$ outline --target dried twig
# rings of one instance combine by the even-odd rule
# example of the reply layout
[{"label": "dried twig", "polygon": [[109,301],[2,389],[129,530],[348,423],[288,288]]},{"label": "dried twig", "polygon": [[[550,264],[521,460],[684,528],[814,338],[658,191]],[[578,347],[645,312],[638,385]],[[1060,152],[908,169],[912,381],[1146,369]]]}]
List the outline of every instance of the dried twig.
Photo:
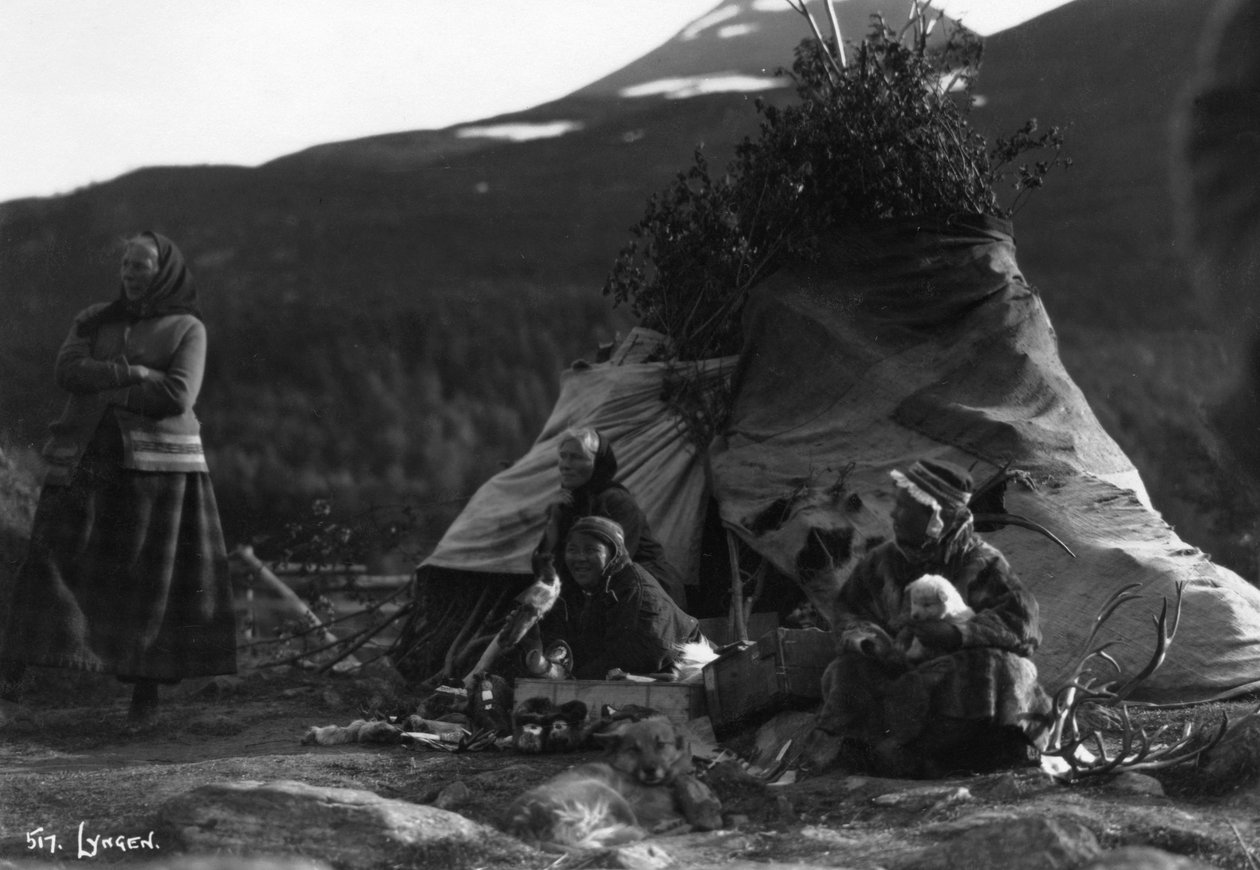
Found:
[{"label": "dried twig", "polygon": [[[276,576],[254,553],[252,547],[243,546],[237,548],[232,555],[242,561],[251,572],[254,579],[266,585],[303,625],[319,636],[326,644],[319,649],[328,649],[342,642],[319,618],[304,601]],[[361,664],[354,660],[348,667],[357,667]],[[305,652],[299,659],[311,654]]]},{"label": "dried twig", "polygon": [[[257,668],[279,667],[307,662],[313,664],[313,657],[321,653],[337,650],[345,645],[350,644],[366,636],[369,641],[376,635],[379,626],[369,625],[343,638],[330,635],[331,639],[319,646],[312,648],[306,648],[295,654],[285,658],[258,664]],[[346,654],[340,654],[331,663],[318,667],[321,672],[328,670],[334,665],[341,664],[347,657],[352,659],[340,668],[341,672],[359,669],[364,663]],[[358,644],[350,652],[362,645]]]},{"label": "dried twig", "polygon": [[831,25],[834,38],[837,48],[837,59],[839,67],[842,69],[847,66],[847,60],[841,30],[832,4],[832,0],[823,0]]},{"label": "dried twig", "polygon": [[1228,823],[1243,850],[1248,861],[1248,865],[1255,870],[1260,870],[1260,865],[1258,865],[1254,857],[1250,848],[1243,839],[1239,830],[1233,821],[1229,821]]},{"label": "dried twig", "polygon": [[[321,633],[325,629],[352,620],[361,619],[364,615],[376,612],[410,589],[404,584],[387,596],[366,605],[360,609],[332,619],[324,620],[319,625],[309,625],[305,628],[285,632],[277,636],[247,642],[237,646],[237,650],[247,650],[252,648],[288,642],[316,633]],[[409,609],[404,605],[394,614],[375,626],[379,629],[391,624],[401,615],[409,615]]]},{"label": "dried twig", "polygon": [[[395,622],[408,615],[406,609],[401,609],[379,623],[375,623],[357,635],[342,641],[347,647],[330,661],[319,668],[319,672],[323,673],[333,669],[343,661],[351,657],[360,649],[375,639],[383,629]],[[376,661],[385,656],[384,652],[370,660],[361,660],[361,664],[365,665]],[[359,638],[356,642],[355,637]]]},{"label": "dried twig", "polygon": [[[789,6],[806,18],[827,62],[829,78],[834,86],[842,75],[841,67],[837,60],[827,48],[826,42],[816,21],[806,4],[805,0],[785,0]],[[831,11],[829,0],[823,0],[830,15]]]},{"label": "dried twig", "polygon": [[452,675],[454,668],[454,659],[468,637],[474,630],[477,624],[485,619],[482,609],[486,604],[491,591],[491,584],[486,583],[468,617],[448,649],[443,668],[443,675]]}]

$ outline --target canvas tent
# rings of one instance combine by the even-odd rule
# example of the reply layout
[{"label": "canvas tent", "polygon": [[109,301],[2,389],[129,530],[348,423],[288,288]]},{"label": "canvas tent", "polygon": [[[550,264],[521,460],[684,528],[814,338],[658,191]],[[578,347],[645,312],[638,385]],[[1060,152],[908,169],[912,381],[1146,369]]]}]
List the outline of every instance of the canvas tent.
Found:
[{"label": "canvas tent", "polygon": [[[888,472],[928,455],[969,467],[979,482],[1009,465],[1028,473],[1006,490],[1005,509],[1044,524],[1074,551],[1075,559],[1043,536],[1010,525],[984,535],[1002,550],[1040,602],[1044,642],[1035,659],[1047,685],[1059,684],[1106,596],[1134,582],[1142,596],[1115,614],[1104,636],[1122,667],[1141,667],[1154,645],[1153,617],[1181,583],[1185,598],[1179,630],[1166,664],[1147,682],[1140,699],[1158,703],[1186,703],[1228,696],[1260,686],[1260,591],[1181,540],[1151,506],[1134,466],[1102,428],[1059,360],[1055,335],[1040,300],[1018,271],[1010,225],[987,217],[899,223],[837,235],[825,244],[820,262],[781,270],[756,289],[745,310],[745,346],[733,373],[733,405],[724,429],[704,451],[696,449],[659,398],[666,366],[620,360],[566,372],[557,408],[530,454],[483,486],[422,569],[457,571],[468,577],[524,573],[542,529],[542,508],[555,487],[555,439],[568,425],[595,425],[614,440],[625,478],[679,567],[694,573],[696,544],[710,486],[725,526],[780,572],[798,579],[822,609],[867,546],[889,534],[887,515],[895,492]],[[695,364],[708,377],[730,372],[731,359]]]},{"label": "canvas tent", "polygon": [[702,516],[710,497],[702,446],[672,410],[664,389],[667,381],[681,379],[698,391],[729,378],[735,357],[676,365],[645,361],[660,344],[662,335],[635,329],[609,361],[593,364],[580,361],[562,373],[560,394],[547,423],[527,454],[481,486],[418,570],[418,603],[396,646],[394,660],[406,675],[424,680],[433,676],[436,668],[457,672],[456,657],[492,615],[504,607],[529,579],[530,557],[543,535],[547,505],[558,489],[557,455],[560,438],[572,426],[594,426],[612,441],[618,461],[618,479],[636,496],[670,562],[693,584],[699,571]]},{"label": "canvas tent", "polygon": [[[661,389],[672,368],[664,363],[640,361],[660,342],[647,332],[635,330],[630,343],[608,362],[593,365],[581,362],[562,373],[560,396],[542,432],[527,455],[480,487],[423,565],[429,567],[494,574],[528,573],[531,555],[543,535],[547,505],[558,489],[557,454],[560,439],[570,427],[593,426],[612,441],[618,462],[618,478],[645,508],[654,532],[672,564],[693,581],[698,570],[700,530],[697,520],[708,497],[703,451],[664,400]],[[729,358],[682,365],[702,382],[728,378],[736,359]]]}]

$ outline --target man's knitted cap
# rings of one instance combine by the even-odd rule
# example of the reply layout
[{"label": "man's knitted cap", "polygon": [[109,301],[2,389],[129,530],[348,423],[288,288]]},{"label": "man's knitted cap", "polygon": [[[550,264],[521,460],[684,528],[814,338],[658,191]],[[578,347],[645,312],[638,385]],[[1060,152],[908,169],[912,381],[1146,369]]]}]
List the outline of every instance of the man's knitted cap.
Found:
[{"label": "man's knitted cap", "polygon": [[970,473],[951,463],[937,460],[921,460],[914,463],[905,473],[906,478],[935,499],[945,508],[956,510],[967,506],[972,494],[973,484]]},{"label": "man's knitted cap", "polygon": [[967,515],[972,489],[972,481],[969,473],[953,464],[936,460],[921,460],[916,462],[905,472],[894,470],[890,473],[898,487],[907,492],[916,501],[932,511],[932,516],[926,529],[927,536],[937,539]]}]

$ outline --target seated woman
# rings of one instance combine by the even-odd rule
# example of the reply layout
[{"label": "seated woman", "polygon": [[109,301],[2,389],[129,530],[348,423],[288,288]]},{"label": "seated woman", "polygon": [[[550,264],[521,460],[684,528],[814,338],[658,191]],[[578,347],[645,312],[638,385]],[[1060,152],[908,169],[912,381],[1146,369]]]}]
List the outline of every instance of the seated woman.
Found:
[{"label": "seated woman", "polygon": [[[929,776],[956,769],[990,769],[1028,759],[1030,748],[1046,735],[1051,704],[1037,680],[1037,671],[1029,657],[1040,642],[1038,606],[999,551],[976,536],[968,503],[973,485],[967,472],[947,463],[923,460],[904,473],[892,472],[899,491],[892,515],[894,539],[874,548],[860,561],[837,597],[832,624],[840,653],[824,673],[819,729],[844,738],[843,762],[872,765],[876,773],[893,776]],[[962,626],[945,621],[910,621],[907,585],[925,574],[940,574],[955,586],[975,615]],[[893,639],[903,628],[940,655],[913,666]]]},{"label": "seated woman", "polygon": [[645,515],[629,491],[615,480],[618,464],[609,441],[593,428],[570,429],[560,440],[558,463],[561,489],[549,509],[546,530],[538,551],[553,554],[555,564],[567,589],[573,586],[563,558],[564,542],[575,521],[583,517],[598,516],[614,520],[623,531],[626,548],[633,561],[648,571],[680,606],[685,606],[685,592],[681,576],[668,561],[661,545],[654,537]]},{"label": "seated woman", "polygon": [[568,640],[574,659],[573,674],[580,679],[604,679],[613,671],[647,675],[674,673],[681,657],[681,644],[704,641],[696,619],[683,612],[648,571],[631,560],[620,524],[602,517],[593,516],[576,519],[564,543],[564,561],[583,598]]}]

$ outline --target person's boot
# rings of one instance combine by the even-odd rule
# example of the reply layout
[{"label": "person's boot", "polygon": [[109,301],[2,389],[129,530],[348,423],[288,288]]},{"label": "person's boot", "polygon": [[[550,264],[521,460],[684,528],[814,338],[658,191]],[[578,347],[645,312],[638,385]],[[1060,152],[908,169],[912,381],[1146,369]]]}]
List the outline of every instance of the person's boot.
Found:
[{"label": "person's boot", "polygon": [[17,704],[20,700],[21,688],[26,668],[25,663],[6,661],[0,668],[0,701]]},{"label": "person's boot", "polygon": [[29,718],[30,712],[21,703],[21,690],[25,669],[25,664],[10,662],[5,662],[0,669],[0,728],[19,720]]},{"label": "person's boot", "polygon": [[891,737],[880,740],[874,749],[874,766],[876,775],[889,778],[908,779],[920,777],[924,774],[924,767],[922,758],[908,747]]},{"label": "person's boot", "polygon": [[156,720],[158,713],[158,684],[155,680],[137,679],[134,685],[129,712],[129,719],[132,724],[140,726],[150,725]]}]

